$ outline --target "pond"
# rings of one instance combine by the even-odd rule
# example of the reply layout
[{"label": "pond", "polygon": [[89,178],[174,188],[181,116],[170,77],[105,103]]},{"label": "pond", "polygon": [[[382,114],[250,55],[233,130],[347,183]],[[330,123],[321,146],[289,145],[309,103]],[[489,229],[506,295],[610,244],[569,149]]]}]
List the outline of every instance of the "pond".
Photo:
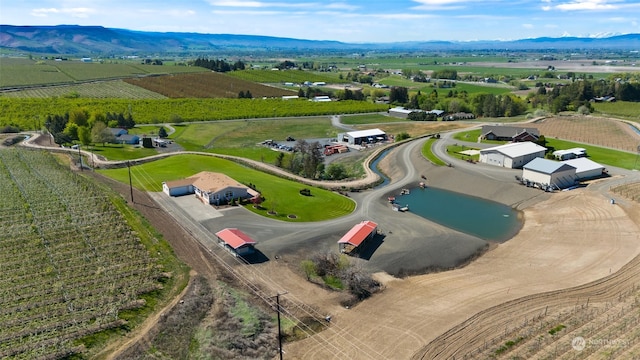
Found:
[{"label": "pond", "polygon": [[419,188],[410,189],[409,194],[396,196],[396,203],[402,206],[408,205],[409,211],[420,216],[444,226],[490,241],[503,242],[511,238],[519,231],[523,224],[522,213],[506,205],[491,201],[463,194],[432,187],[427,187],[423,189]]}]

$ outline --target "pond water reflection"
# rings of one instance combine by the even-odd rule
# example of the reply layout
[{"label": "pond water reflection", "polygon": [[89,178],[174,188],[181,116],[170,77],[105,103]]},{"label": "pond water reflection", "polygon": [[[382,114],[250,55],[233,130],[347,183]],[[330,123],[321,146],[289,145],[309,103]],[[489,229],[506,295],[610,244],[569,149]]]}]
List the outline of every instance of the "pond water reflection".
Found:
[{"label": "pond water reflection", "polygon": [[419,188],[410,189],[410,194],[396,196],[396,202],[402,206],[408,205],[409,211],[420,216],[447,227],[490,241],[503,242],[514,236],[522,226],[522,213],[508,206],[499,203],[438,188],[427,187],[423,189]]}]

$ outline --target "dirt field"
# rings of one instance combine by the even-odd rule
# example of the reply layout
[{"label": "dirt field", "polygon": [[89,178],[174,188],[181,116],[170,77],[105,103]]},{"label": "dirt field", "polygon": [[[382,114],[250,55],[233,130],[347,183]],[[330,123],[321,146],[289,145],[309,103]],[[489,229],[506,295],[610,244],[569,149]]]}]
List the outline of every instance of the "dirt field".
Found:
[{"label": "dirt field", "polygon": [[568,140],[633,152],[635,153],[640,142],[640,135],[632,130],[630,126],[620,121],[605,118],[590,116],[556,116],[547,118],[526,126],[537,127],[542,135],[548,138],[556,138]]},{"label": "dirt field", "polygon": [[[542,202],[525,211],[526,220],[523,230],[513,239],[499,246],[463,269],[388,281],[386,291],[351,309],[342,309],[334,315],[332,330],[323,332],[309,339],[289,345],[285,348],[290,357],[309,359],[342,358],[367,359],[399,358],[406,359],[427,351],[423,346],[481,311],[505,302],[543,292],[567,288],[591,282],[614,273],[631,260],[640,252],[637,246],[639,226],[631,220],[622,207],[609,204],[608,199],[587,189],[558,193],[549,200]],[[511,324],[516,319],[521,320],[528,310],[544,306],[546,299],[541,299],[538,304],[521,304],[516,302],[512,311],[502,311],[502,306],[497,307],[494,316],[485,322],[491,324]],[[469,337],[454,343],[459,346],[486,338],[485,334],[476,332],[477,326],[464,333]],[[633,285],[632,279],[627,281],[629,288]],[[562,296],[567,296],[572,291],[564,291]]]}]

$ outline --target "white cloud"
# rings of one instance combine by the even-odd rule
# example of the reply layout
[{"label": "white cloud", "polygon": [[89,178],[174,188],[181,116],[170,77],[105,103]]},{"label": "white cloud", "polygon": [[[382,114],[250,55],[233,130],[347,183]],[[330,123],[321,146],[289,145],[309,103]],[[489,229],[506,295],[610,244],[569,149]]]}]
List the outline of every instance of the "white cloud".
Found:
[{"label": "white cloud", "polygon": [[157,15],[162,16],[166,16],[179,18],[190,17],[197,15],[196,11],[188,9],[168,9],[164,10],[158,9],[143,9],[141,10],[137,10],[137,12],[141,13]]},{"label": "white cloud", "polygon": [[43,8],[33,9],[30,14],[37,17],[46,17],[52,14],[61,14],[66,15],[77,18],[86,18],[95,13],[97,11],[94,9],[82,7],[77,7],[75,8]]},{"label": "white cloud", "polygon": [[381,19],[404,20],[432,18],[436,16],[432,15],[426,14],[404,13],[398,13],[394,14],[371,14],[367,16],[378,18]]},{"label": "white cloud", "polygon": [[533,29],[534,27],[534,25],[532,24],[522,24],[522,28],[523,27],[527,29]]},{"label": "white cloud", "polygon": [[[252,8],[271,8],[275,7],[288,8],[307,8],[320,6],[319,4],[311,3],[298,3],[276,2],[268,2],[248,0],[212,0],[208,3],[213,6],[220,7]],[[344,4],[345,7],[349,5]]]},{"label": "white cloud", "polygon": [[246,16],[255,15],[280,15],[285,14],[290,15],[294,15],[295,13],[280,11],[272,11],[250,10],[213,10],[212,13],[219,15],[248,15]]},{"label": "white cloud", "polygon": [[54,14],[59,13],[59,10],[55,8],[40,8],[38,9],[34,9],[31,11],[31,15],[39,17],[45,17],[52,13]]},{"label": "white cloud", "polygon": [[577,1],[568,2],[555,5],[554,8],[565,11],[582,10],[610,10],[617,9],[619,6],[608,2],[607,0],[575,0]]},{"label": "white cloud", "polygon": [[268,5],[263,2],[255,1],[233,0],[225,0],[221,1],[210,1],[209,3],[214,6],[227,7],[237,7],[254,8],[267,7]]},{"label": "white cloud", "polygon": [[342,2],[338,2],[340,3],[331,3],[326,5],[326,8],[329,9],[340,10],[351,11],[359,9],[359,6],[352,5]]}]

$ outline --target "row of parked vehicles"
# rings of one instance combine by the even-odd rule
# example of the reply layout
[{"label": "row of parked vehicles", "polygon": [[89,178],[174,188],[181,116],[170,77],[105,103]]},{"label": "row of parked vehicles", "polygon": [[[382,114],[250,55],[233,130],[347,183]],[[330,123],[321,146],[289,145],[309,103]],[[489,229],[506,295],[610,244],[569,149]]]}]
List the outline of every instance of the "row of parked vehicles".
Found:
[{"label": "row of parked vehicles", "polygon": [[295,149],[291,146],[283,144],[279,144],[275,142],[272,140],[266,140],[261,143],[261,144],[269,147],[273,149],[274,150],[279,150],[291,152]]}]

